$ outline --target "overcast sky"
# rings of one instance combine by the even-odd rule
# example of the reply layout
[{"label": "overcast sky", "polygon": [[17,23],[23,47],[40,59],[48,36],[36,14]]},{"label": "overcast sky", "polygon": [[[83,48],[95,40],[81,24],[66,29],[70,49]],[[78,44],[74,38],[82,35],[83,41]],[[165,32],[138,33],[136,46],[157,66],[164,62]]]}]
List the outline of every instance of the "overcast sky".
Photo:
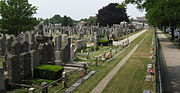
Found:
[{"label": "overcast sky", "polygon": [[[72,18],[77,20],[83,18],[88,18],[90,16],[96,16],[94,15],[98,13],[98,10],[104,6],[106,6],[110,3],[119,3],[123,1],[124,0],[29,0],[29,3],[33,4],[33,5],[38,7],[37,15],[36,13],[35,15],[36,17],[43,18],[47,18],[51,17],[56,14],[60,14],[62,16],[66,15],[71,17]],[[136,17],[144,16],[145,13],[143,13],[136,9],[137,8],[133,5],[128,5],[127,10],[128,16],[135,18]]]}]

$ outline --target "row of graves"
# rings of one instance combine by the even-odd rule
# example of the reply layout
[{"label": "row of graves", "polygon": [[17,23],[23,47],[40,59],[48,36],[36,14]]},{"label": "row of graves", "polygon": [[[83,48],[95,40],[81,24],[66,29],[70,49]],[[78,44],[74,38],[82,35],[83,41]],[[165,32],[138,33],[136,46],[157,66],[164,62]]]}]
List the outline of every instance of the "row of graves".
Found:
[{"label": "row of graves", "polygon": [[14,36],[5,35],[1,35],[0,40],[0,55],[5,59],[3,63],[3,67],[1,68],[0,69],[0,87],[0,93],[5,93],[5,90],[8,90],[13,87],[19,85],[23,84],[23,80],[30,78],[34,78],[41,77],[42,76],[36,75],[42,73],[36,68],[41,68],[41,66],[48,65],[55,65],[62,66],[60,72],[57,73],[62,74],[57,77],[56,77],[52,79],[57,79],[62,77],[63,70],[64,71],[74,70],[73,66],[74,67],[85,67],[87,66],[82,63],[77,62],[71,64],[72,60],[76,59],[76,53],[77,51],[87,47],[87,42],[93,42],[93,46],[98,46],[98,41],[102,39],[103,38],[104,39],[111,40],[116,39],[117,36],[122,36],[136,31],[140,29],[132,28],[134,29],[130,28],[125,24],[115,25],[111,27],[85,26],[79,27],[80,26],[70,27],[63,27],[59,25],[50,25],[46,26],[42,24],[40,24],[35,31],[30,31],[22,33],[16,37]]}]

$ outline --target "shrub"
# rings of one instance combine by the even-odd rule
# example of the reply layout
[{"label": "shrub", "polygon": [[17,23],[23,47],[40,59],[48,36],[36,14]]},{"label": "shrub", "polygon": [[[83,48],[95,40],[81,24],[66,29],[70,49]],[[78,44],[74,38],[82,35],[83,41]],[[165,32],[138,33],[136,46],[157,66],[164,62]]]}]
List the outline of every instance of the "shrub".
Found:
[{"label": "shrub", "polygon": [[40,65],[42,66],[35,67],[34,70],[34,78],[38,78],[45,79],[54,80],[58,79],[62,77],[62,72],[64,71],[64,67],[59,66],[55,65]]},{"label": "shrub", "polygon": [[98,40],[98,44],[97,42],[98,45],[109,46],[107,45],[112,45],[113,41],[111,40]]}]

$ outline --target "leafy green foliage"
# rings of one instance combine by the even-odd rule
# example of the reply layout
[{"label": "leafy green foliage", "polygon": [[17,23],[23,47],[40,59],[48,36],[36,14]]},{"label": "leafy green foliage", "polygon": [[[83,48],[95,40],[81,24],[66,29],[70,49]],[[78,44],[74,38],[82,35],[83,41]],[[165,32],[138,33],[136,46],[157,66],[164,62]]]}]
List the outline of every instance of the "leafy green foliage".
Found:
[{"label": "leafy green foliage", "polygon": [[89,25],[96,25],[97,19],[97,17],[91,16],[91,17],[79,20],[82,21],[88,22],[86,23]]},{"label": "leafy green foliage", "polygon": [[36,20],[37,19],[31,16],[36,13],[37,8],[28,3],[28,0],[7,0],[7,2],[6,2],[3,0],[4,1],[0,1],[0,15],[2,18],[0,20],[0,26],[1,30],[0,33],[13,34],[17,36],[19,34],[23,31],[26,31],[34,29],[34,25],[35,27],[39,22]]},{"label": "leafy green foliage", "polygon": [[42,66],[35,67],[34,70],[34,78],[39,78],[44,79],[55,80],[61,77],[62,75],[62,73],[64,69],[65,68],[60,66],[54,65],[40,65]]},{"label": "leafy green foliage", "polygon": [[118,4],[116,3],[113,3],[109,4],[110,5],[104,7],[98,11],[97,20],[97,24],[98,22],[100,26],[108,26],[106,25],[112,26],[114,24],[119,24],[119,23],[124,21],[128,21],[128,17],[126,12],[126,8],[117,8]]},{"label": "leafy green foliage", "polygon": [[112,45],[113,41],[112,40],[108,40],[102,39],[97,41],[99,42],[96,44],[105,46]]},{"label": "leafy green foliage", "polygon": [[146,17],[150,25],[152,25],[156,27],[163,28],[171,27],[172,33],[172,40],[174,40],[174,31],[176,28],[176,27],[180,25],[180,14],[179,9],[180,11],[180,0],[126,0],[120,5],[125,5],[129,3],[135,4],[141,9],[145,9],[146,13]]}]

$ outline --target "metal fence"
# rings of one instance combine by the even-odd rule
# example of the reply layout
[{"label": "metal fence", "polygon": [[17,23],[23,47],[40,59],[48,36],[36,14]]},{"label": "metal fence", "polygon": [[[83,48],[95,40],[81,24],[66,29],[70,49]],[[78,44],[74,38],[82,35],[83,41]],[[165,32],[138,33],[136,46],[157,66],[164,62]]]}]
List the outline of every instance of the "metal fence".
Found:
[{"label": "metal fence", "polygon": [[166,83],[167,85],[166,80],[166,75],[165,77],[166,73],[166,68],[165,70],[166,65],[162,51],[160,43],[158,38],[157,35],[158,34],[156,30],[155,32],[155,36],[154,34],[155,38],[155,42],[156,54],[155,53],[156,57],[156,65],[155,63],[156,71],[156,93],[167,93],[164,91],[166,91],[168,87],[166,87]]}]

